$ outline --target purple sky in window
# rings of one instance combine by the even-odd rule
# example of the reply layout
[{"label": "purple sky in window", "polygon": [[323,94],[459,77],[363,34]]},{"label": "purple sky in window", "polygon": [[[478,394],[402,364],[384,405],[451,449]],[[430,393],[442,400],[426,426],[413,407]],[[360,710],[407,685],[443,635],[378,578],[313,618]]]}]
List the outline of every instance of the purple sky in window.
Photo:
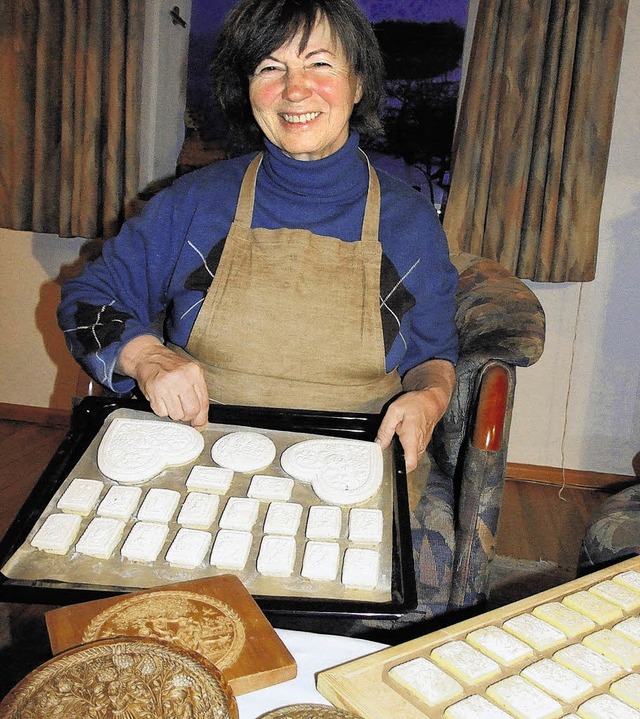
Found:
[{"label": "purple sky in window", "polygon": [[[425,22],[434,22],[452,19],[462,26],[466,26],[469,0],[359,0],[362,7],[372,22],[378,22],[385,19],[396,19],[413,20]],[[224,16],[237,0],[193,0],[192,13],[191,32],[195,34],[205,34],[217,30]]]}]

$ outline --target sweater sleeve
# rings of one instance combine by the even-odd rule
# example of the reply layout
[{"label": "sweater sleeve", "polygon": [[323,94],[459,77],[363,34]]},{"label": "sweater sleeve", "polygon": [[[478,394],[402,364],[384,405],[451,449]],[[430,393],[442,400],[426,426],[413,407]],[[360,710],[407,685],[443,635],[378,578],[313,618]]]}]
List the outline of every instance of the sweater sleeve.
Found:
[{"label": "sweater sleeve", "polygon": [[176,215],[174,193],[169,189],[151,199],[140,215],[126,222],[118,236],[105,242],[101,256],[85,266],[80,276],[69,280],[63,285],[61,303],[58,309],[58,319],[70,352],[89,374],[106,387],[118,393],[130,391],[134,386],[134,381],[115,372],[116,363],[123,346],[137,336],[151,334],[162,340],[161,316],[165,308],[168,283],[181,246],[180,236],[182,232]]}]

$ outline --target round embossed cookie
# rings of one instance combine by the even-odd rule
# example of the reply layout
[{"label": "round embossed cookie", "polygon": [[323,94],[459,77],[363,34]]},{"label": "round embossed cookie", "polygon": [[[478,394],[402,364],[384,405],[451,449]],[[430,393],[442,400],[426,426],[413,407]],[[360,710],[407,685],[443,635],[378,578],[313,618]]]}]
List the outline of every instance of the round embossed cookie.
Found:
[{"label": "round embossed cookie", "polygon": [[194,719],[238,719],[237,703],[231,689],[219,670],[200,655],[156,640],[121,637],[116,639],[101,640],[69,650],[55,657],[34,670],[9,692],[0,705],[0,718],[5,719],[50,719],[55,716],[70,719],[85,719],[89,716],[102,717],[177,717],[188,716]]},{"label": "round embossed cookie", "polygon": [[213,461],[222,467],[243,473],[252,472],[263,469],[272,463],[276,455],[276,448],[272,440],[266,436],[257,432],[247,431],[238,431],[224,435],[213,444],[211,454]]},{"label": "round embossed cookie", "polygon": [[276,709],[262,715],[257,719],[358,719],[356,715],[341,709],[326,705],[318,704],[297,704]]}]

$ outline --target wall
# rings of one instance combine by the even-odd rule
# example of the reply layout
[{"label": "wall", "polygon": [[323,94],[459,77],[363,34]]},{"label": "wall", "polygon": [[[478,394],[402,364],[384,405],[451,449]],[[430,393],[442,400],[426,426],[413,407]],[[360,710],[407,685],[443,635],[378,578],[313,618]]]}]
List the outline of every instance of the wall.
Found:
[{"label": "wall", "polygon": [[[640,298],[637,288],[640,269],[640,95],[637,91],[636,67],[640,66],[640,3],[630,3],[621,76],[603,210],[597,276],[592,284],[531,284],[547,312],[548,334],[544,356],[535,367],[519,370],[509,456],[511,462],[633,475],[631,461],[640,448],[640,403],[638,388],[640,377]],[[62,265],[75,261],[81,241],[0,230],[0,402],[43,407],[69,407],[76,366],[68,359],[54,318],[58,291],[54,281]],[[156,81],[147,90],[147,154],[142,157],[147,179],[162,176],[175,160],[175,139],[170,139],[181,116],[181,94],[170,90],[180,68],[181,62],[145,76]],[[183,41],[179,32],[162,14],[156,22],[159,40],[153,46],[163,59],[172,56],[162,52]],[[164,14],[173,5],[161,0]],[[154,96],[165,94],[164,99],[153,105]],[[183,15],[188,11],[187,3],[180,4]],[[179,50],[172,50],[173,57],[181,57]]]}]

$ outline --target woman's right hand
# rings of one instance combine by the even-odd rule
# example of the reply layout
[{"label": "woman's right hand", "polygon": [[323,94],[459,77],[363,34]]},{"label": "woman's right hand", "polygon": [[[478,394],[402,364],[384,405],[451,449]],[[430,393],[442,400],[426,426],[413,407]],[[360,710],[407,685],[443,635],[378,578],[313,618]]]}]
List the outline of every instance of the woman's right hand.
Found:
[{"label": "woman's right hand", "polygon": [[201,430],[205,427],[208,420],[209,401],[207,388],[201,366],[195,361],[186,359],[165,346],[155,336],[145,335],[133,339],[123,347],[118,360],[117,371],[134,379],[156,415],[190,423],[194,427]]}]

